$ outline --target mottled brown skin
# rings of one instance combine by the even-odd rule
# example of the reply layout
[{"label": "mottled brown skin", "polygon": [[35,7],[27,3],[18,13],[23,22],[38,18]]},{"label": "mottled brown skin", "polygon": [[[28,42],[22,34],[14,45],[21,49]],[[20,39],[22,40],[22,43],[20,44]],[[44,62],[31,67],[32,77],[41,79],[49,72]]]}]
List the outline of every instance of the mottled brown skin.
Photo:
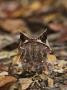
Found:
[{"label": "mottled brown skin", "polygon": [[44,70],[46,61],[48,59],[46,57],[49,52],[50,54],[50,50],[48,46],[44,43],[38,42],[37,39],[33,39],[29,40],[25,43],[21,43],[20,48],[21,52],[20,50],[21,54],[20,60],[22,64],[23,71],[29,71],[29,72],[33,71],[39,73],[40,73]]},{"label": "mottled brown skin", "polygon": [[21,73],[23,78],[24,74],[22,74],[26,72],[26,74],[29,73],[27,74],[31,73],[29,74],[33,73],[31,72],[40,74],[47,69],[44,67],[47,67],[47,63],[46,65],[47,59],[47,54],[50,54],[51,52],[50,48],[46,43],[46,37],[47,39],[46,35],[46,31],[44,35],[44,33],[37,38],[36,37],[32,38],[30,38],[26,36],[23,34],[22,33],[20,37],[20,41],[19,44],[20,42],[18,49],[19,56],[15,58],[15,62],[19,61],[17,62],[19,63],[14,63],[13,65],[13,62],[11,66],[10,67],[10,74],[17,75],[17,74],[21,75]]},{"label": "mottled brown skin", "polygon": [[[47,44],[46,42],[46,38],[45,37],[43,38],[44,37],[40,38],[42,37],[35,38],[31,38],[31,39],[27,37],[22,37],[23,35],[20,37],[20,41],[19,44],[20,42],[18,49],[18,54],[14,60],[11,66],[10,67],[9,72],[10,70],[10,75],[13,75],[17,77],[18,81],[20,80],[18,79],[23,79],[21,80],[22,82],[21,84],[20,82],[21,87],[20,88],[24,87],[25,89],[23,90],[45,90],[45,87],[48,87],[48,74],[50,73],[49,71],[49,67],[46,65],[48,65],[47,62],[48,64],[47,58],[48,60],[47,55],[52,54],[52,52],[50,48]],[[28,80],[28,79],[31,80],[31,84],[30,82],[26,82],[23,84],[23,81]],[[19,88],[18,86],[17,88]],[[20,90],[22,90],[21,88]]]}]

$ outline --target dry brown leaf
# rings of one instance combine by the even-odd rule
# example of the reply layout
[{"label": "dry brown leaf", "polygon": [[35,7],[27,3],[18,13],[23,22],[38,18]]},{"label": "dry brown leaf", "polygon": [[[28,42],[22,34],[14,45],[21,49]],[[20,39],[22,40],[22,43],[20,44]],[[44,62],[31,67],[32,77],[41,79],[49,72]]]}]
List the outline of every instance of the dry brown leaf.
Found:
[{"label": "dry brown leaf", "polygon": [[32,82],[32,79],[30,78],[22,78],[24,79],[20,79],[21,87],[20,86],[21,90],[25,90],[29,87]]},{"label": "dry brown leaf", "polygon": [[0,79],[0,87],[2,87],[7,84],[16,82],[16,78],[15,78],[11,76],[6,76],[1,78]]},{"label": "dry brown leaf", "polygon": [[53,63],[57,61],[56,56],[51,54],[48,54],[47,57],[47,61],[51,63]]},{"label": "dry brown leaf", "polygon": [[53,87],[54,85],[54,80],[50,78],[48,78],[48,85],[49,87]]}]

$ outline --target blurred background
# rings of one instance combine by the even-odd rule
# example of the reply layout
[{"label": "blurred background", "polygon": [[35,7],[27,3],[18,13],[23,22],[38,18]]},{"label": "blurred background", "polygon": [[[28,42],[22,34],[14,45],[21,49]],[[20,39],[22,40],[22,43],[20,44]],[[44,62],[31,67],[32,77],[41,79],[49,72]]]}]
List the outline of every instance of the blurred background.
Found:
[{"label": "blurred background", "polygon": [[[27,31],[29,35],[29,32],[28,32],[30,28],[27,24],[30,22],[40,22],[41,24],[45,24],[44,25],[47,29],[47,35],[49,43],[51,47],[55,53],[56,57],[60,60],[67,60],[67,0],[0,0],[0,61],[2,62],[8,60],[15,55],[16,55],[17,51],[16,50],[18,46],[19,34],[20,32],[24,32],[26,33]],[[32,26],[32,28],[33,30],[34,26]],[[37,26],[35,27],[36,29],[37,27]],[[27,22],[28,20],[29,22]]]}]

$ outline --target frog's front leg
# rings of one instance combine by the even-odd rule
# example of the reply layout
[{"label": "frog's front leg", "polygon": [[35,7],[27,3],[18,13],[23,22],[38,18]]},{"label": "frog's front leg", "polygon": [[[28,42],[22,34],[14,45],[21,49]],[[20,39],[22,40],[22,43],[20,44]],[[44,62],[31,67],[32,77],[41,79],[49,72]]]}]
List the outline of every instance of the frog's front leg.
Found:
[{"label": "frog's front leg", "polygon": [[21,53],[20,54],[19,50],[17,50],[17,55],[12,58],[12,61],[9,66],[9,74],[13,75],[17,75],[21,74],[23,70],[22,69],[22,65],[20,61]]}]

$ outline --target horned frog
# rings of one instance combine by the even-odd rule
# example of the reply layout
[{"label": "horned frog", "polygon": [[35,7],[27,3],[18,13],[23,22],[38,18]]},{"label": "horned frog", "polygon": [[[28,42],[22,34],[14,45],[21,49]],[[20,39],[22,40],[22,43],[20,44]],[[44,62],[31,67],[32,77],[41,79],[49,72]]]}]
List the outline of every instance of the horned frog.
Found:
[{"label": "horned frog", "polygon": [[[22,78],[22,83],[25,79],[26,81],[26,78],[30,80],[27,81],[31,80],[31,81],[31,83],[30,83],[28,81],[28,85],[29,86],[31,87],[32,86],[35,86],[36,85],[35,83],[37,83],[38,86],[42,84],[39,83],[39,80],[42,80],[43,82],[41,83],[45,83],[44,82],[44,80],[49,78],[45,77],[45,74],[47,74],[48,76],[49,72],[48,66],[47,62],[55,60],[54,61],[55,63],[56,59],[56,58],[51,49],[48,42],[47,37],[47,30],[41,29],[40,31],[35,29],[35,28],[31,31],[30,29],[28,32],[24,32],[20,33],[20,37],[19,44],[17,51],[18,51],[17,54],[18,52],[17,56],[14,57],[12,62],[10,66],[10,70],[9,70],[11,75],[13,75],[19,78],[19,79]],[[29,88],[27,87],[24,86],[27,86],[27,85],[23,86],[24,84],[21,85],[22,87],[26,87],[25,88],[26,89],[20,89],[23,90],[27,90],[26,88]],[[36,89],[37,90],[44,90],[42,89]],[[33,89],[29,89],[31,88],[28,89],[31,90],[35,90]],[[38,78],[35,79],[35,77],[36,77]],[[42,26],[41,26],[42,28],[44,27]],[[31,84],[32,83],[34,84],[32,85],[33,84]],[[34,80],[33,78],[34,77]]]}]

